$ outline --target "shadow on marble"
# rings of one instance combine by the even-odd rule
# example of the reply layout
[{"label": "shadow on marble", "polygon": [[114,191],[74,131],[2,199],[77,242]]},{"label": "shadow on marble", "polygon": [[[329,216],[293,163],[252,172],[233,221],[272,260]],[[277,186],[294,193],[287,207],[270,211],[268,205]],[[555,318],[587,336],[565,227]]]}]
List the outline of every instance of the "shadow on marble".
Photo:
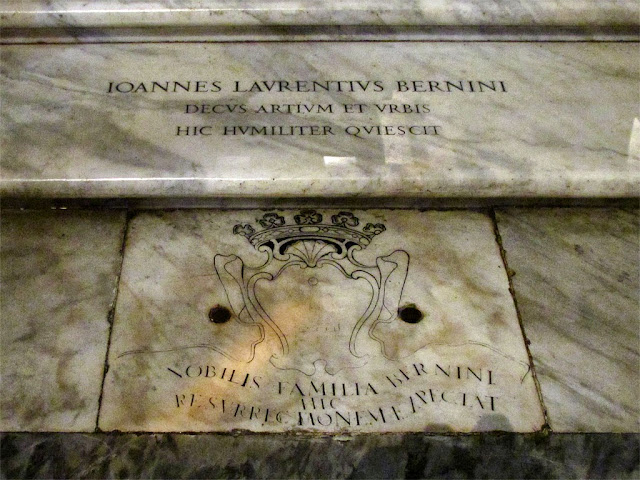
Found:
[{"label": "shadow on marble", "polygon": [[640,473],[639,466],[640,440],[637,434],[552,434],[548,436],[512,434],[487,434],[455,436],[407,434],[367,435],[352,437],[325,437],[269,435],[102,434],[2,434],[0,451],[4,478],[339,478],[362,479],[385,478],[466,478],[511,479],[533,478],[582,479],[586,478],[637,479]]},{"label": "shadow on marble", "polygon": [[95,431],[109,331],[108,315],[114,301],[117,277],[121,263],[120,251],[125,223],[125,213],[112,211],[60,212],[2,212],[1,224],[0,357],[1,388],[0,405],[0,429],[6,431]]},{"label": "shadow on marble", "polygon": [[497,211],[497,218],[509,268],[515,272],[513,283],[519,308],[533,358],[552,430],[564,432],[640,432],[640,309],[639,210],[605,209],[507,209]]}]

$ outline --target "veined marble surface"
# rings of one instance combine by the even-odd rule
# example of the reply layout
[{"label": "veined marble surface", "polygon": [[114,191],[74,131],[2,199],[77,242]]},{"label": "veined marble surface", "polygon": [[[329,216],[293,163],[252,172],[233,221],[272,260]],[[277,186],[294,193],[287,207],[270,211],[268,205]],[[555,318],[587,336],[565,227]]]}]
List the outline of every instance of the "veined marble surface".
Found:
[{"label": "veined marble surface", "polygon": [[638,462],[639,436],[626,434],[567,434],[533,435],[506,434],[449,435],[396,434],[356,436],[352,437],[295,435],[211,435],[122,433],[118,434],[0,434],[3,471],[7,478],[133,478],[156,479],[178,478],[201,479],[224,478],[297,478],[305,479],[446,478],[471,479],[476,478],[597,479],[636,480],[640,475]]},{"label": "veined marble surface", "polygon": [[489,3],[476,0],[412,0],[408,1],[362,0],[327,0],[323,2],[308,0],[188,0],[184,1],[166,0],[131,1],[121,0],[98,0],[90,2],[79,0],[45,1],[40,0],[7,0],[0,9],[3,25],[7,27],[85,26],[90,27],[122,24],[130,26],[183,25],[203,24],[246,25],[258,24],[343,25],[375,24],[444,25],[598,25],[637,24],[639,19],[629,17],[638,13],[638,4],[631,0],[574,0],[570,2],[555,0],[499,0]]},{"label": "veined marble surface", "polygon": [[639,211],[611,210],[548,209],[532,210],[511,209],[498,211],[497,217],[509,268],[515,271],[513,282],[522,318],[552,429],[559,432],[640,432],[640,422],[640,270]]},{"label": "veined marble surface", "polygon": [[326,43],[95,45],[6,46],[2,48],[2,147],[0,195],[19,197],[160,197],[164,198],[305,197],[635,197],[640,190],[640,124],[638,120],[639,48],[637,43]]},{"label": "veined marble surface", "polygon": [[108,315],[115,297],[116,282],[121,262],[120,254],[125,218],[122,212],[57,212],[1,213],[0,316],[0,431],[95,431],[109,332]]},{"label": "veined marble surface", "polygon": [[427,212],[392,210],[302,210],[181,211],[140,213],[130,222],[98,426],[104,431],[210,431],[323,432],[327,433],[404,432],[538,431],[545,422],[490,217],[474,212]]}]

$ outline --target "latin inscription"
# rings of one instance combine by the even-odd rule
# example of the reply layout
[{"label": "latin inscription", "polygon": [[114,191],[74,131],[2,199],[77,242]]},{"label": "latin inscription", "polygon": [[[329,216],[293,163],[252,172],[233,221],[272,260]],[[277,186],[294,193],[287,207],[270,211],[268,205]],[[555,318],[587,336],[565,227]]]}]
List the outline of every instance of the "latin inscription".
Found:
[{"label": "latin inscription", "polygon": [[[276,377],[267,378],[223,365],[188,365],[181,367],[167,367],[167,371],[176,381],[176,393],[167,399],[179,411],[195,410],[208,412],[212,420],[219,417],[230,421],[255,422],[261,425],[278,425],[282,427],[320,427],[332,429],[379,426],[402,422],[409,422],[423,413],[444,408],[500,414],[500,396],[494,371],[485,368],[457,365],[413,363],[389,371],[364,381],[316,380],[301,378],[285,381]],[[213,393],[221,382],[228,387],[222,395]],[[211,389],[203,387],[204,379],[211,382]]]},{"label": "latin inscription", "polygon": [[[444,281],[425,275],[425,256],[435,266],[440,255],[430,252],[441,244],[422,233],[435,226],[426,221],[417,231],[407,228],[409,219],[423,217],[412,213],[404,226],[382,211],[327,210],[304,208],[296,210],[236,211],[224,214],[217,228],[219,250],[198,255],[192,267],[178,278],[181,284],[191,277],[197,280],[186,285],[187,293],[202,281],[207,285],[187,302],[188,308],[162,319],[162,332],[175,321],[184,322],[179,334],[165,336],[162,344],[145,345],[146,335],[133,349],[122,349],[111,362],[119,365],[117,381],[122,393],[134,389],[145,400],[142,406],[132,394],[129,407],[141,412],[138,416],[123,412],[122,421],[139,418],[137,427],[159,431],[308,431],[334,433],[448,431],[452,428],[471,431],[531,429],[529,423],[518,423],[521,412],[535,406],[537,399],[529,364],[513,318],[512,334],[506,336],[502,310],[510,311],[507,294],[502,308],[489,307],[489,313],[475,309],[482,301],[465,310],[452,286],[456,280]],[[494,299],[497,293],[492,292],[482,298]]]},{"label": "latin inscription", "polygon": [[[238,137],[289,136],[326,137],[345,136],[357,139],[378,137],[421,138],[434,138],[445,134],[446,126],[435,120],[432,99],[446,95],[506,94],[508,90],[505,80],[483,80],[459,79],[426,80],[403,79],[390,82],[379,80],[239,80],[224,82],[220,80],[109,81],[106,90],[108,94],[119,95],[153,94],[157,95],[186,94],[208,97],[206,101],[186,101],[178,110],[184,117],[184,121],[174,125],[166,134],[192,139],[220,136],[227,138]],[[260,101],[260,94],[276,94],[285,97],[299,97],[300,93],[320,98],[321,94],[366,94],[372,101],[355,103],[313,102],[285,101],[276,103]],[[375,98],[389,93],[409,98],[411,102],[377,102]],[[239,102],[229,101],[229,96],[239,96]],[[215,122],[207,123],[210,118],[216,118]],[[216,102],[219,97],[225,101]],[[304,121],[307,116],[311,121]]]}]

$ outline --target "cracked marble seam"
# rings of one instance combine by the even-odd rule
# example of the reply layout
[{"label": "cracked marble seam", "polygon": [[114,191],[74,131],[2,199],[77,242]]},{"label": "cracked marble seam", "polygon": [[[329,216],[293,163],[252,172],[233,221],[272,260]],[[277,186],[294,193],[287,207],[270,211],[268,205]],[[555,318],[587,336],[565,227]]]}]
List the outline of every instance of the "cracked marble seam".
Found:
[{"label": "cracked marble seam", "polygon": [[639,374],[639,274],[639,210],[591,209],[561,209],[525,210],[509,209],[496,212],[510,267],[516,272],[513,281],[525,331],[528,339],[551,428],[557,432],[640,432],[640,412],[637,401],[640,391]]},{"label": "cracked marble seam", "polygon": [[81,212],[60,211],[48,212],[2,213],[0,317],[0,368],[2,383],[2,396],[0,400],[0,429],[4,431],[93,431],[95,427],[109,327],[108,318],[120,264],[120,250],[125,218],[122,212]]}]

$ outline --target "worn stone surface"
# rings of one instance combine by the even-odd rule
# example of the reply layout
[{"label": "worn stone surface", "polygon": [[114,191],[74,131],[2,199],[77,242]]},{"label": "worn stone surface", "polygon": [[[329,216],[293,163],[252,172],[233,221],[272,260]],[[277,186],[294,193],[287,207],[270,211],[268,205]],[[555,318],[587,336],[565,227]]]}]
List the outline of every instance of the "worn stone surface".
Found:
[{"label": "worn stone surface", "polygon": [[406,431],[535,431],[544,423],[522,336],[489,216],[480,213],[385,210],[304,210],[186,211],[141,213],[131,220],[117,304],[100,420],[102,430],[141,431],[280,431],[305,430],[329,432]]},{"label": "worn stone surface", "polygon": [[1,223],[0,316],[0,431],[93,431],[95,427],[109,332],[108,314],[115,297],[116,282],[121,262],[120,251],[125,220],[125,213],[112,211],[76,212],[44,212],[2,213]]},{"label": "worn stone surface", "polygon": [[638,210],[594,209],[509,209],[496,212],[509,267],[515,272],[513,283],[525,330],[542,390],[552,429],[565,432],[638,432],[640,428],[640,324],[640,258]]}]

